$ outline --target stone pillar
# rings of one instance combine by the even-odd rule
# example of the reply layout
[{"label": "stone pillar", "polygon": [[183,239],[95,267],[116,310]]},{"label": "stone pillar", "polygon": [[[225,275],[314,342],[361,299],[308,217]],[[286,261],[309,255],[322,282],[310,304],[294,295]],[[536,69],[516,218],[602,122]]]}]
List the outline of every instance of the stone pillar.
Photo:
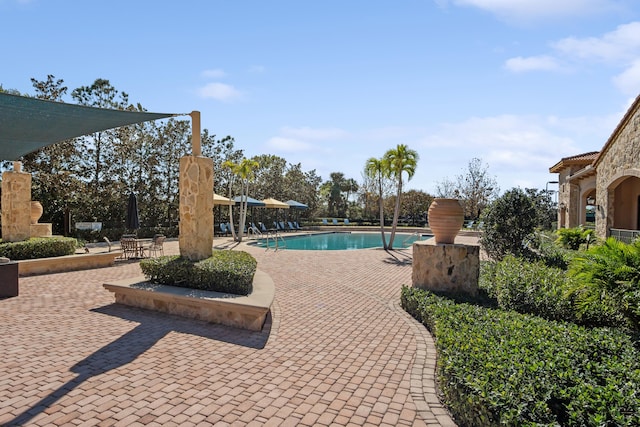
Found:
[{"label": "stone pillar", "polygon": [[3,241],[14,242],[28,240],[30,236],[31,198],[31,186],[32,178],[30,173],[21,172],[21,162],[14,162],[14,171],[5,171],[2,175],[2,195],[1,199],[2,237]]},{"label": "stone pillar", "polygon": [[179,214],[180,218],[179,229],[179,241],[180,255],[191,260],[201,260],[212,256],[213,234],[213,162],[211,158],[192,156],[185,156],[180,159],[179,194]]},{"label": "stone pillar", "polygon": [[460,244],[436,244],[434,238],[426,241],[413,243],[412,286],[432,291],[465,294],[473,296],[477,295],[478,289],[479,267],[479,255],[480,247]]}]

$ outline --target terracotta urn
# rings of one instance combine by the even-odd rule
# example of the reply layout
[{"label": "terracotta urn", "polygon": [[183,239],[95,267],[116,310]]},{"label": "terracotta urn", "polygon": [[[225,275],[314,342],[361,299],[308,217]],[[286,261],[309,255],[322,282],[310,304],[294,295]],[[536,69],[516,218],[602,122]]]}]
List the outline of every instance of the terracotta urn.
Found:
[{"label": "terracotta urn", "polygon": [[456,236],[463,225],[464,219],[464,213],[462,207],[457,199],[439,198],[435,198],[430,205],[428,212],[428,220],[430,228],[434,235],[436,243],[453,244]]},{"label": "terracotta urn", "polygon": [[40,202],[36,201],[31,201],[31,203],[30,220],[31,224],[37,224],[39,220],[43,213],[43,208]]}]

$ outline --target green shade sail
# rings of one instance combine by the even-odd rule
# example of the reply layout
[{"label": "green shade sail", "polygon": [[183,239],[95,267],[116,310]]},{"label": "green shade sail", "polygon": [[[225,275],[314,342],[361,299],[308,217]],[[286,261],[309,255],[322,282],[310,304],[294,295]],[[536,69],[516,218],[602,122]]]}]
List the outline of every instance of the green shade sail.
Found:
[{"label": "green shade sail", "polygon": [[161,119],[179,115],[175,114],[154,113],[104,109],[31,98],[4,93],[0,93],[0,160],[17,160],[24,155],[49,145],[69,139],[105,130],[137,123]]}]

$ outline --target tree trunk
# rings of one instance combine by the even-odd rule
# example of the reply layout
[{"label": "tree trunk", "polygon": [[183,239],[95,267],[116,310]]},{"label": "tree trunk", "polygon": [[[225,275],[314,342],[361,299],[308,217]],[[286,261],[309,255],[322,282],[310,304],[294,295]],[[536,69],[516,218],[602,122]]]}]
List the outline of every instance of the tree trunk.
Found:
[{"label": "tree trunk", "polygon": [[391,250],[393,249],[393,243],[395,236],[399,215],[400,205],[400,196],[402,192],[402,179],[401,174],[398,183],[398,190],[397,194],[392,225],[392,229],[389,242],[388,249]]},{"label": "tree trunk", "polygon": [[387,246],[385,233],[384,222],[384,205],[382,187],[382,179],[383,178],[379,177],[379,212],[380,218],[381,236],[383,244],[383,248],[387,251]]}]

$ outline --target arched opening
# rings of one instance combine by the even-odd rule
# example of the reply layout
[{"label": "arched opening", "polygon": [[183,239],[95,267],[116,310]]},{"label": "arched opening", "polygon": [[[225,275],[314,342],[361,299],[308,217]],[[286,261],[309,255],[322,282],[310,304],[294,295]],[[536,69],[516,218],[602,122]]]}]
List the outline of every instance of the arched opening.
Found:
[{"label": "arched opening", "polygon": [[581,219],[580,223],[591,226],[595,226],[595,217],[597,200],[596,197],[596,192],[595,188],[594,188],[582,194],[581,208]]},{"label": "arched opening", "polygon": [[612,227],[617,229],[636,230],[640,230],[640,212],[639,208],[640,198],[640,178],[633,176],[629,176],[619,182],[617,186],[613,189],[613,222]]}]

